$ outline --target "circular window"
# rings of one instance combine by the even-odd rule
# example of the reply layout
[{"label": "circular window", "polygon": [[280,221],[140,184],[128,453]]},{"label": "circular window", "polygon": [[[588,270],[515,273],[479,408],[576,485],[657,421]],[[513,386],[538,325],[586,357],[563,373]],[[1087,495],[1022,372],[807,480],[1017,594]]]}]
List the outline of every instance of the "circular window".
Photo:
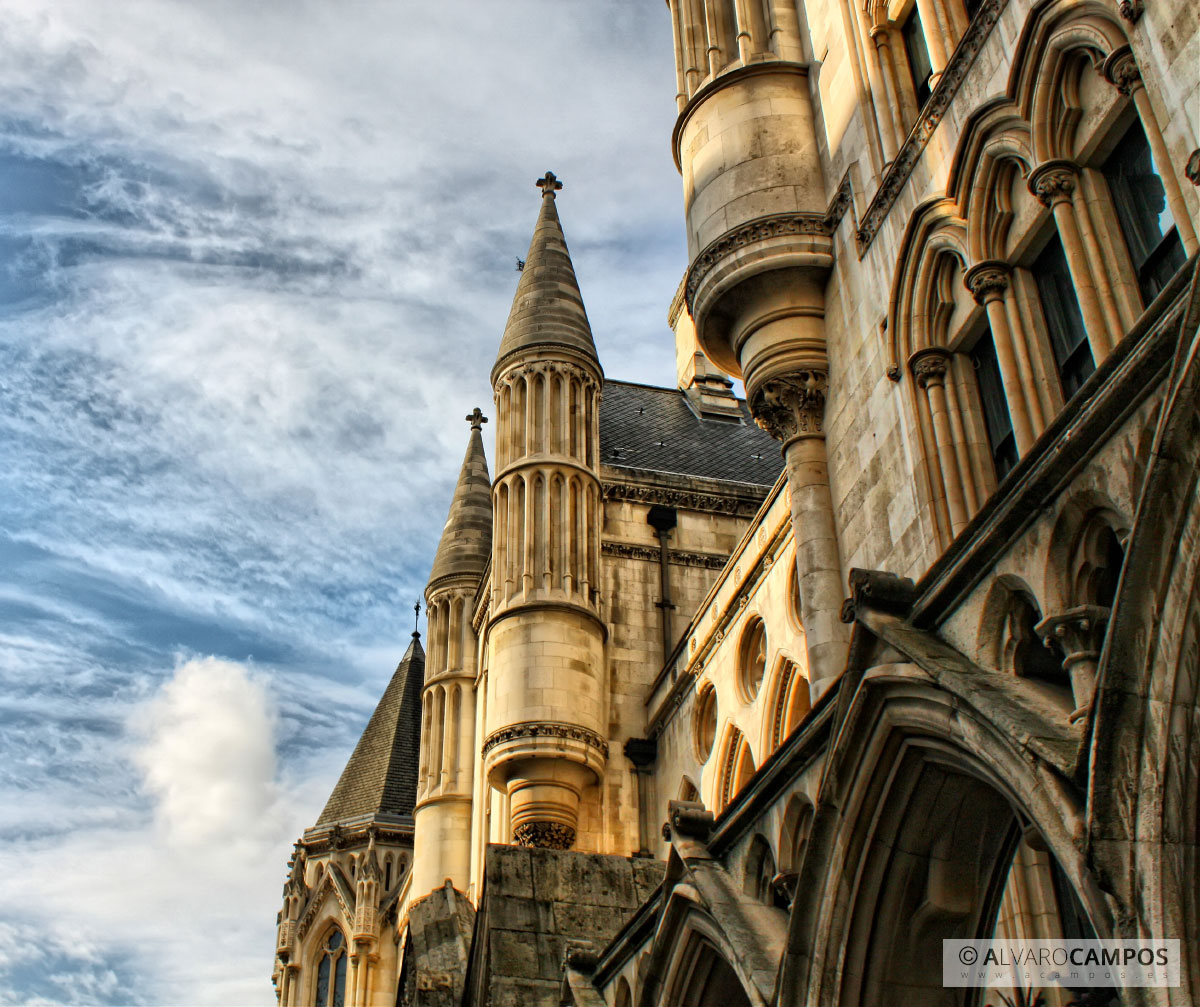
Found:
[{"label": "circular window", "polygon": [[717,699],[715,690],[710,684],[703,686],[697,698],[694,728],[694,736],[697,757],[701,763],[706,762],[710,755],[714,746],[717,723]]},{"label": "circular window", "polygon": [[802,600],[799,587],[796,563],[793,559],[789,573],[789,609],[797,629],[803,631],[803,623]]},{"label": "circular window", "polygon": [[765,626],[761,619],[754,618],[743,632],[741,645],[739,649],[739,678],[743,700],[748,702],[753,700],[757,694],[765,673],[767,645]]}]

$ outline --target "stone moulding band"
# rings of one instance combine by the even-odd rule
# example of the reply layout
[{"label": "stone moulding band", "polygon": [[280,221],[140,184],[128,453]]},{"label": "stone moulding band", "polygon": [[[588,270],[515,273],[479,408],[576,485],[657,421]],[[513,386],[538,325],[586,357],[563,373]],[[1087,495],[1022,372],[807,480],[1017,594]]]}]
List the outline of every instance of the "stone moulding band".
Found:
[{"label": "stone moulding band", "polygon": [[493,733],[485,740],[480,752],[485,755],[492,749],[499,745],[527,738],[541,738],[567,740],[580,742],[599,751],[607,760],[609,744],[597,733],[581,726],[558,722],[523,722],[499,729]]},{"label": "stone moulding band", "polygon": [[701,512],[724,514],[734,516],[753,516],[757,511],[769,487],[747,486],[750,491],[740,495],[724,495],[614,482],[602,482],[603,500],[622,501],[647,504],[656,504]]},{"label": "stone moulding band", "polygon": [[833,232],[827,214],[816,212],[793,212],[768,215],[756,218],[725,232],[702,250],[690,266],[686,280],[685,299],[693,315],[695,293],[708,273],[722,260],[750,244],[778,237],[809,234],[827,237]]},{"label": "stone moulding band", "polygon": [[909,178],[916,164],[947,110],[1006,5],[1007,0],[985,0],[975,15],[951,57],[936,87],[919,114],[903,145],[890,166],[863,216],[857,235],[860,259],[864,256]]}]

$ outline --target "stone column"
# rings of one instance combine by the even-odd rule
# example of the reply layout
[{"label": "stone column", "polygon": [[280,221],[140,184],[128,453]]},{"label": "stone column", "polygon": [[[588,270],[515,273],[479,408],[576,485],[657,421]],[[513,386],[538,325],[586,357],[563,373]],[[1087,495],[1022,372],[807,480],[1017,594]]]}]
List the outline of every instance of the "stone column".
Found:
[{"label": "stone column", "polygon": [[949,37],[938,8],[937,0],[917,0],[916,4],[920,18],[932,69],[930,88],[935,87],[948,62],[949,56],[955,45]]},{"label": "stone column", "polygon": [[881,131],[885,157],[889,162],[895,159],[906,132],[900,96],[901,89],[897,85],[895,64],[891,51],[890,31],[887,24],[877,24],[870,28],[869,35],[875,45],[880,77],[882,78],[886,114],[889,128]]},{"label": "stone column", "polygon": [[1059,159],[1045,162],[1031,172],[1028,185],[1030,190],[1054,215],[1084,322],[1093,357],[1098,365],[1111,351],[1112,342],[1097,292],[1097,283],[1088,265],[1089,255],[1079,228],[1072,198],[1079,169],[1073,162]]},{"label": "stone column", "polygon": [[1131,98],[1137,110],[1165,191],[1165,195],[1181,241],[1189,257],[1198,251],[1197,237],[1183,193],[1174,172],[1171,159],[1130,46],[1125,45],[1113,50],[1105,60],[1102,67],[1105,78],[1124,96]]},{"label": "stone column", "polygon": [[1028,412],[1026,386],[1015,353],[1015,340],[1009,325],[1003,298],[1009,286],[1009,266],[998,260],[987,260],[970,268],[964,276],[964,283],[975,299],[986,311],[1012,422],[1018,452],[1021,456],[1028,451],[1036,437]]},{"label": "stone column", "polygon": [[796,549],[796,566],[806,640],[813,701],[822,694],[844,669],[849,634],[840,617],[844,596],[842,571],[829,482],[825,436],[823,425],[827,386],[827,370],[812,368],[766,381],[756,392],[750,406],[758,424],[782,443],[791,499],[791,517]]},{"label": "stone column", "polygon": [[1110,610],[1104,606],[1084,605],[1068,609],[1044,620],[1035,627],[1035,631],[1047,642],[1054,640],[1061,645],[1066,655],[1062,666],[1070,677],[1073,696],[1076,707],[1068,719],[1075,721],[1087,716],[1094,694],[1097,669]]},{"label": "stone column", "polygon": [[949,361],[949,352],[939,346],[918,351],[910,360],[910,367],[919,386],[926,394],[935,439],[934,456],[928,460],[931,465],[936,465],[942,481],[953,537],[965,526],[970,517],[963,489],[964,474],[959,469],[945,388],[945,383]]}]

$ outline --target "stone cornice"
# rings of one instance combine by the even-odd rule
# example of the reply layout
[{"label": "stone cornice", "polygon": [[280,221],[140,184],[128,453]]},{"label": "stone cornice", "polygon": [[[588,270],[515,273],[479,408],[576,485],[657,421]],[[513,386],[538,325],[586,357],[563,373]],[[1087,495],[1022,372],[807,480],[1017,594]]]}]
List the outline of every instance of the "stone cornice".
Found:
[{"label": "stone cornice", "polygon": [[626,482],[602,481],[603,500],[626,501],[725,515],[748,517],[756,513],[770,488],[753,484],[743,484],[745,488],[722,493]]},{"label": "stone cornice", "polygon": [[[659,563],[661,559],[661,550],[657,547],[647,546],[611,541],[603,541],[601,547],[602,555]],[[670,550],[668,554],[669,564],[715,570],[723,569],[729,559],[727,555]]]},{"label": "stone cornice", "polygon": [[752,219],[727,231],[711,242],[697,255],[690,265],[686,279],[685,297],[689,310],[694,314],[695,294],[700,285],[718,263],[750,244],[778,237],[801,235],[830,236],[832,231],[827,214],[815,212],[787,212],[768,215]]},{"label": "stone cornice", "polygon": [[984,0],[958,44],[932,94],[926,102],[900,150],[886,172],[862,219],[858,231],[859,258],[863,257],[878,233],[928,143],[944,116],[1006,5],[1008,0]]},{"label": "stone cornice", "polygon": [[540,738],[576,741],[601,752],[607,760],[609,744],[596,732],[578,725],[554,721],[540,721],[538,722],[524,722],[501,728],[487,737],[481,748],[481,754],[486,754],[499,745],[519,740]]}]

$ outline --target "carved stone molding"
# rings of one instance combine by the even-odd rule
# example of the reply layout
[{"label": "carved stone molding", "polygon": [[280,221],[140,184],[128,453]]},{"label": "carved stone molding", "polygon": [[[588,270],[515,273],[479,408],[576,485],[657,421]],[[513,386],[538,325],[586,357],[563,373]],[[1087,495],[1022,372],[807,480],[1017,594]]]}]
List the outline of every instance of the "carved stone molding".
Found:
[{"label": "carved stone molding", "polygon": [[518,846],[558,850],[569,850],[575,844],[576,830],[570,826],[558,822],[540,821],[519,823],[513,830],[513,837]]},{"label": "carved stone molding", "polygon": [[934,347],[919,351],[910,358],[909,365],[919,385],[923,390],[931,384],[939,384],[943,382],[948,369],[949,351],[940,347]]},{"label": "carved stone molding", "polygon": [[601,752],[606,759],[608,752],[608,743],[595,732],[581,726],[558,722],[524,722],[502,728],[494,732],[484,741],[481,751],[485,755],[493,748],[501,744],[527,738],[546,738],[578,741]]},{"label": "carved stone molding", "polygon": [[776,439],[786,443],[798,437],[811,436],[823,436],[823,422],[826,399],[828,375],[825,370],[812,369],[767,381],[756,391],[751,402],[751,410],[758,425]]},{"label": "carved stone molding", "polygon": [[806,234],[828,237],[831,231],[825,214],[809,212],[792,212],[775,214],[757,218],[728,231],[713,241],[700,252],[689,268],[686,284],[686,301],[691,311],[694,307],[695,293],[703,280],[720,261],[748,245],[775,237]]},{"label": "carved stone molding", "polygon": [[983,305],[994,299],[1002,298],[1009,285],[1010,266],[1000,260],[986,260],[971,267],[964,276],[964,283],[978,304]]},{"label": "carved stone molding", "polygon": [[[849,169],[847,169],[827,208],[825,216],[827,234],[831,235],[836,231],[847,211],[853,208],[853,193]],[[858,230],[856,226],[854,233],[856,247],[861,253],[861,245]]]},{"label": "carved stone molding", "polygon": [[1037,166],[1030,174],[1028,184],[1029,191],[1048,208],[1053,207],[1056,203],[1069,200],[1075,188],[1079,167],[1073,162],[1063,159],[1055,159]]},{"label": "carved stone molding", "polygon": [[1140,85],[1141,74],[1129,44],[1113,50],[1105,59],[1102,65],[1103,76],[1125,97],[1129,97],[1134,89]]},{"label": "carved stone molding", "polygon": [[864,255],[880,229],[928,143],[966,77],[970,68],[1006,5],[1007,0],[986,0],[978,9],[899,152],[886,173],[863,217],[858,232],[860,258]]},{"label": "carved stone molding", "polygon": [[705,808],[701,802],[681,801],[670,801],[668,807],[668,819],[663,828],[663,837],[669,840],[672,833],[682,837],[705,841],[711,833],[715,819],[713,813]]},{"label": "carved stone molding", "polygon": [[1142,0],[1120,0],[1118,5],[1120,16],[1131,23],[1136,23],[1140,18],[1144,12],[1144,6]]},{"label": "carved stone molding", "polygon": [[733,516],[754,516],[766,495],[766,488],[759,494],[729,496],[660,487],[613,482],[604,482],[602,486],[604,500],[626,501]]},{"label": "carved stone molding", "polygon": [[[657,563],[661,562],[661,554],[658,548],[617,542],[603,541],[601,548],[602,554],[621,558],[641,560]],[[675,565],[714,570],[723,569],[728,560],[728,556],[717,554],[677,551],[671,550],[668,554],[668,562]]]}]

